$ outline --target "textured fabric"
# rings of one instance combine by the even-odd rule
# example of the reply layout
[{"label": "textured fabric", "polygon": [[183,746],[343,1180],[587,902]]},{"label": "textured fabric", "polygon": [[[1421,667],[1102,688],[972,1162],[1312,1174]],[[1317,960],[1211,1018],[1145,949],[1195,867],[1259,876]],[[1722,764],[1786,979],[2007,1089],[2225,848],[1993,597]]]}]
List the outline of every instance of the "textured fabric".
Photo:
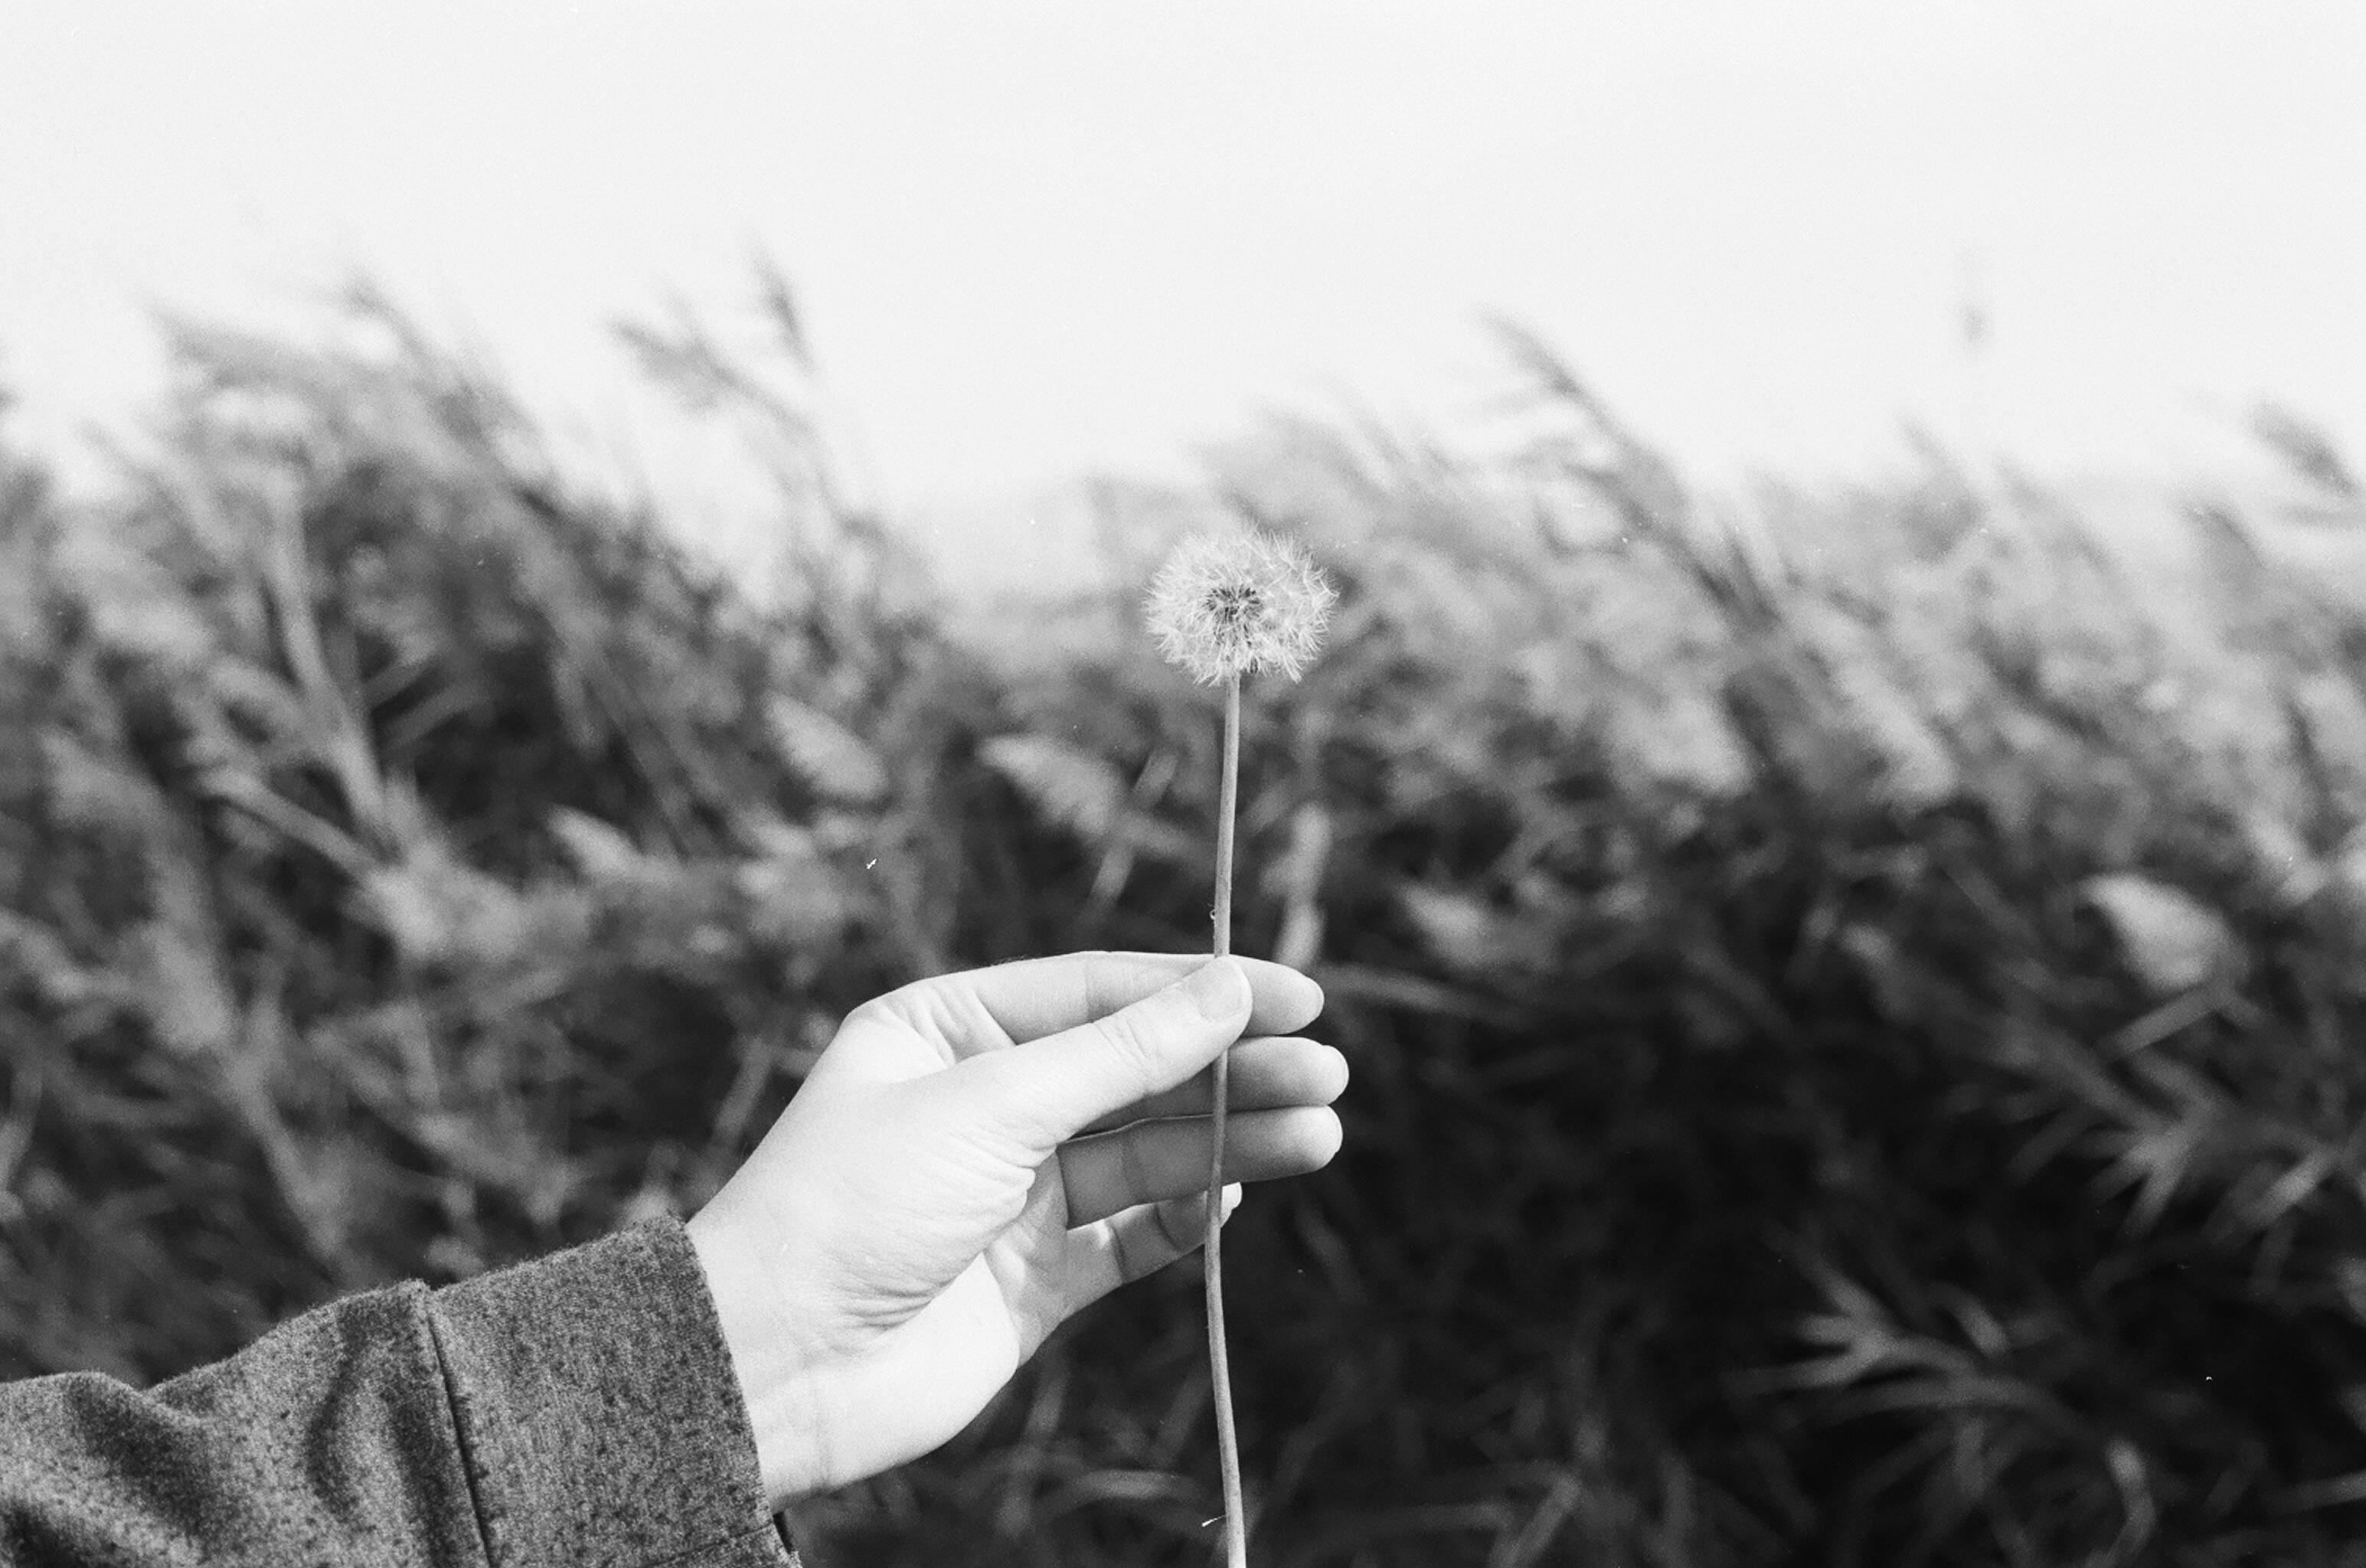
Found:
[{"label": "textured fabric", "polygon": [[749,1420],[704,1278],[680,1222],[660,1218],[569,1251],[433,1292],[416,1282],[350,1297],[290,1321],[233,1357],[139,1393],[98,1373],[66,1374],[0,1385],[0,1562],[10,1564],[448,1564],[477,1568],[608,1564],[713,1568],[794,1563],[783,1532],[766,1514]]}]

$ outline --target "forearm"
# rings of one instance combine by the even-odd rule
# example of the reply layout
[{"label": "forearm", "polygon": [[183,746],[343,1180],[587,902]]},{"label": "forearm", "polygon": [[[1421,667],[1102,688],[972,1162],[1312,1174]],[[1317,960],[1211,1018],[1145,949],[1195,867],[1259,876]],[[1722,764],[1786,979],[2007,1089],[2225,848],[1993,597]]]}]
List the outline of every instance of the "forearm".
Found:
[{"label": "forearm", "polygon": [[91,1373],[0,1385],[0,1562],[138,1562],[193,1560],[254,1564],[575,1562],[778,1564],[788,1559],[765,1509],[745,1411],[695,1257],[680,1225],[663,1221],[436,1292],[414,1283],[348,1298],[291,1321],[236,1356],[141,1393]]}]

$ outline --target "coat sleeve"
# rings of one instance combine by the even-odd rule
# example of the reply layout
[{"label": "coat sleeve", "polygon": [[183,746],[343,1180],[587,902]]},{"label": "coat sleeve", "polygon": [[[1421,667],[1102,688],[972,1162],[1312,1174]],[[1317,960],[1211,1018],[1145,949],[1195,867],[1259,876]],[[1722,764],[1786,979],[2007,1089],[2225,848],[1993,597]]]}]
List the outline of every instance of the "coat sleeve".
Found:
[{"label": "coat sleeve", "polygon": [[783,1532],[767,1514],[749,1419],[704,1275],[681,1222],[663,1217],[561,1253],[435,1292],[415,1282],[345,1298],[288,1322],[236,1355],[141,1392],[94,1372],[0,1383],[0,1564],[448,1564],[462,1568],[599,1564],[713,1568],[794,1563]]}]

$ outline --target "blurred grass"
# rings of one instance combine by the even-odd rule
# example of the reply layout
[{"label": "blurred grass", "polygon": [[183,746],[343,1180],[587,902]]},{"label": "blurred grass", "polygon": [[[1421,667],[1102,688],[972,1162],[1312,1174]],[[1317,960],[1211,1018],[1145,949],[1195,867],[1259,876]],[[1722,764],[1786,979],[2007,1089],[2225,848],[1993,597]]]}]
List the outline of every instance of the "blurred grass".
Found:
[{"label": "blurred grass", "polygon": [[[1480,464],[1378,434],[1277,424],[1222,456],[1202,495],[1105,492],[1114,586],[975,646],[890,530],[839,496],[798,404],[680,321],[628,341],[690,406],[744,422],[778,484],[788,593],[760,605],[670,545],[647,505],[592,494],[558,471],[500,389],[357,289],[366,354],[173,327],[175,392],[105,498],[67,505],[27,453],[0,453],[0,1375],[94,1367],[142,1382],[215,1357],[331,1295],[413,1275],[439,1283],[703,1201],[768,1124],[845,1009],[915,975],[1081,945],[1189,949],[1204,942],[1213,718],[1132,627],[1132,596],[1168,532],[1195,514],[1243,514],[1303,536],[1345,590],[1331,649],[1302,684],[1260,683],[1245,715],[1239,943],[1315,972],[1355,1071],[1344,1156],[1324,1175],[1255,1194],[1234,1224],[1234,1377],[1263,1564],[2366,1563],[2366,1072],[2358,1045],[2366,929],[2364,628],[2216,512],[2191,520],[2208,570],[2165,587],[2028,487],[1984,497],[1937,452],[1889,484],[1704,505],[1543,346],[1504,331],[1538,398],[1533,446]],[[1196,1277],[1181,1265],[1075,1324],[947,1450],[803,1510],[820,1564],[1201,1563],[1217,1508]],[[766,280],[785,367],[806,368],[787,290]]]}]

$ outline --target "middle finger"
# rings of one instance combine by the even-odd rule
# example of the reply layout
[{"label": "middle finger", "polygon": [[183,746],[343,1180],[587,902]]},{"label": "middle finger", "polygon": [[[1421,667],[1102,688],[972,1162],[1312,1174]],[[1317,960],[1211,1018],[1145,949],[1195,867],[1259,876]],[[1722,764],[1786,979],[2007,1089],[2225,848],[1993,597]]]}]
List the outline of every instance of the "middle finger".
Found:
[{"label": "middle finger", "polygon": [[[1295,1036],[1245,1038],[1229,1050],[1226,1103],[1228,1111],[1330,1104],[1344,1091],[1349,1078],[1346,1058],[1334,1047]],[[1210,1114],[1213,1102],[1211,1067],[1169,1089],[1091,1122],[1078,1135],[1092,1135],[1144,1121]]]}]

